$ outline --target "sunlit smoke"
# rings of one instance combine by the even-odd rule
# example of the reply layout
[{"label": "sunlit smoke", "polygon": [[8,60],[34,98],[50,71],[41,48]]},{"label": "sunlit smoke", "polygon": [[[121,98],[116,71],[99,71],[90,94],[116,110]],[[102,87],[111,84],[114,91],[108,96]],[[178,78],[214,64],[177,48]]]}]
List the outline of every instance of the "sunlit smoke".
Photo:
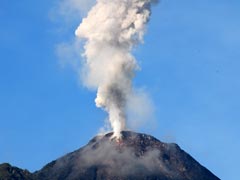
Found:
[{"label": "sunlit smoke", "polygon": [[151,6],[152,0],[97,0],[96,4],[89,12],[87,17],[83,19],[76,31],[76,36],[82,39],[85,39],[84,53],[83,82],[87,87],[97,89],[96,106],[104,109],[109,115],[109,120],[114,132],[114,136],[121,137],[120,132],[125,129],[126,113],[126,107],[128,99],[134,92],[132,86],[132,80],[138,67],[136,60],[131,53],[133,47],[139,43],[143,42],[143,36],[145,32],[145,26],[149,19],[151,12]]}]

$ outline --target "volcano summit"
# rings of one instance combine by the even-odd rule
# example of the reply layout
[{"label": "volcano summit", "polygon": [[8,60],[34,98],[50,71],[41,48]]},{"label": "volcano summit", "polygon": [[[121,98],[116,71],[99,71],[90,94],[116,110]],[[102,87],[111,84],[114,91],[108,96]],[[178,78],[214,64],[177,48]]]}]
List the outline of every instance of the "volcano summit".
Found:
[{"label": "volcano summit", "polygon": [[[90,141],[87,145],[48,164],[40,170],[31,174],[26,171],[20,171],[17,167],[15,172],[13,167],[6,168],[6,164],[0,165],[0,180],[63,180],[133,180],[141,179],[142,180],[219,180],[219,179],[180,148],[178,145],[169,143],[164,143],[149,135],[131,132],[129,131],[123,131],[121,140],[113,139],[113,132],[102,136],[97,136]],[[21,174],[28,174],[25,176],[17,176],[17,172]]]}]

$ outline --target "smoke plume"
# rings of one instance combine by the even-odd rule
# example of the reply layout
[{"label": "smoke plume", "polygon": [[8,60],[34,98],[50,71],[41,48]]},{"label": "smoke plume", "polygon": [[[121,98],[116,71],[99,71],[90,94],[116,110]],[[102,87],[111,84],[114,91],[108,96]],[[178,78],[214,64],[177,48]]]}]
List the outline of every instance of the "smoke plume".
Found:
[{"label": "smoke plume", "polygon": [[132,49],[139,43],[143,42],[143,36],[145,32],[145,26],[149,19],[151,12],[151,4],[154,0],[97,0],[96,5],[88,12],[88,16],[84,18],[75,33],[78,38],[85,40],[84,53],[84,66],[82,74],[84,83],[88,88],[97,89],[96,106],[105,110],[109,115],[109,120],[116,137],[121,137],[120,132],[125,129],[126,113],[126,107],[128,100],[133,94],[132,82],[135,72],[138,68],[138,65],[136,60],[131,53]]}]

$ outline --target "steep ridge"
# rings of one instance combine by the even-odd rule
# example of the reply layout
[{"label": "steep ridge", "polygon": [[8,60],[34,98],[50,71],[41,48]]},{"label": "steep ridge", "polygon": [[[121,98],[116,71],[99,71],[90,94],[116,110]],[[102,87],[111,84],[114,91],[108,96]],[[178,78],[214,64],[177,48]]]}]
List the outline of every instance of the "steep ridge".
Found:
[{"label": "steep ridge", "polygon": [[0,165],[0,180],[33,180],[33,176],[29,171],[20,169],[16,167],[13,167],[9,164],[5,163]]},{"label": "steep ridge", "polygon": [[123,180],[128,179],[147,179],[152,180],[156,179],[163,180],[212,180],[219,179],[208,170],[202,166],[189,155],[182,150],[178,145],[174,144],[163,143],[151,136],[127,131],[123,131],[121,140],[112,139],[112,133],[107,134],[104,136],[98,136],[93,139],[84,147],[61,158],[49,164],[35,174],[38,179],[47,179],[45,180],[60,179],[72,180],[79,179],[105,179],[114,180],[119,179]]},{"label": "steep ridge", "polygon": [[[17,180],[96,180],[134,180],[138,179],[143,180],[219,180],[219,179],[185,152],[176,144],[168,143],[164,143],[149,135],[127,131],[123,131],[121,140],[112,138],[113,132],[102,136],[97,136],[90,141],[87,145],[52,162],[43,167],[41,170],[31,174],[26,171],[19,171],[20,173],[25,172],[25,176]],[[4,179],[0,170],[0,180],[15,180],[13,176],[9,179]]]}]

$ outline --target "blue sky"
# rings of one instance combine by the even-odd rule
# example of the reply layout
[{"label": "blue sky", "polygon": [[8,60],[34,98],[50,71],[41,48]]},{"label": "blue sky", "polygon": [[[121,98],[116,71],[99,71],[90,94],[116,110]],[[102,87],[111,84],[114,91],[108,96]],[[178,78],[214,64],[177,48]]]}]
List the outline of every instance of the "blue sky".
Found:
[{"label": "blue sky", "polygon": [[[150,94],[155,105],[155,111],[156,127],[142,128],[138,130],[152,135],[163,141],[178,143],[188,153],[222,179],[233,180],[238,180],[240,143],[239,139],[240,117],[240,73],[239,69],[240,45],[240,0],[211,0],[193,1],[163,0],[153,10],[152,18],[149,24],[144,44],[139,46],[134,52],[141,65],[142,70],[137,73],[134,83],[137,87],[143,88]],[[56,46],[61,43],[71,41],[74,37],[74,31],[82,19],[78,16],[66,19],[56,13],[58,1],[43,0],[39,1],[25,0],[19,1],[0,0],[0,18],[1,22],[0,35],[0,163],[5,162],[34,171],[39,169],[48,162],[57,158],[86,144],[98,131],[103,125],[106,114],[94,106],[95,93],[88,90],[80,85],[77,75],[70,66],[62,67],[56,52]]]}]

